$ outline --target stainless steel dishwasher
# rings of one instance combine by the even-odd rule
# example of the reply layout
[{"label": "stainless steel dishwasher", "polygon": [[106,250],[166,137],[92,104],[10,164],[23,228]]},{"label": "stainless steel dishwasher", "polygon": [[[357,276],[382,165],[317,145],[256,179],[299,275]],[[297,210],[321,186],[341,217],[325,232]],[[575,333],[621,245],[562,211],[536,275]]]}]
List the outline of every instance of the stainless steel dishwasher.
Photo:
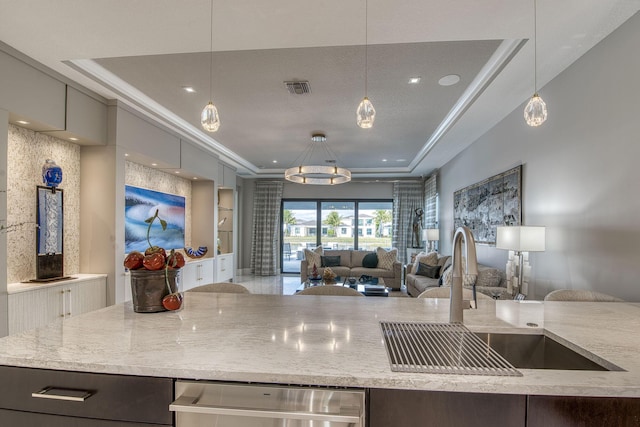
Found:
[{"label": "stainless steel dishwasher", "polygon": [[176,400],[170,405],[170,410],[176,413],[176,427],[200,427],[205,426],[228,427],[365,427],[365,394],[363,390],[263,385],[245,385],[200,381],[189,381],[177,380],[175,387]]}]

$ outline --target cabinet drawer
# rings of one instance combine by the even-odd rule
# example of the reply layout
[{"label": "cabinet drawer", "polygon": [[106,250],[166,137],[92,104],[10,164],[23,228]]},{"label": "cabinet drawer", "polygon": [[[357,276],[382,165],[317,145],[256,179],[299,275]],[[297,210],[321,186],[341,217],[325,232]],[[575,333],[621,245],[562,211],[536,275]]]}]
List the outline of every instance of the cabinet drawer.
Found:
[{"label": "cabinet drawer", "polygon": [[[0,408],[37,413],[118,421],[171,425],[173,418],[168,408],[173,399],[173,379],[73,372],[0,366]],[[36,393],[48,387],[66,390],[80,390],[89,392],[90,396],[83,401],[60,400],[40,397],[32,397],[32,393]]]},{"label": "cabinet drawer", "polygon": [[134,423],[84,418],[68,417],[63,416],[7,410],[0,409],[0,419],[3,426],[38,427],[138,427],[166,427],[162,424]]}]

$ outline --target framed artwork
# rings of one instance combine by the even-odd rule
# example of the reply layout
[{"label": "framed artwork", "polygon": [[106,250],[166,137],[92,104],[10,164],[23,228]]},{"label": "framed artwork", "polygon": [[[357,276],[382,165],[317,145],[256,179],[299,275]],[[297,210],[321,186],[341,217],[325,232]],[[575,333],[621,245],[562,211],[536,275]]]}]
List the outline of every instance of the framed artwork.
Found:
[{"label": "framed artwork", "polygon": [[36,279],[31,281],[46,281],[58,279],[64,277],[63,268],[63,225],[64,221],[63,212],[63,190],[52,187],[37,186],[37,206],[36,261]]},{"label": "framed artwork", "polygon": [[522,165],[521,165],[454,192],[454,230],[461,226],[466,226],[472,231],[477,243],[488,244],[495,244],[496,238],[496,227],[504,225],[521,225],[521,175]]},{"label": "framed artwork", "polygon": [[185,197],[127,185],[125,189],[125,253],[136,251],[144,252],[149,246],[147,239],[148,224],[144,221],[153,216],[157,208],[160,217],[167,222],[167,228],[163,231],[159,221],[154,222],[149,235],[152,244],[167,249],[180,249],[184,247],[185,235]]}]

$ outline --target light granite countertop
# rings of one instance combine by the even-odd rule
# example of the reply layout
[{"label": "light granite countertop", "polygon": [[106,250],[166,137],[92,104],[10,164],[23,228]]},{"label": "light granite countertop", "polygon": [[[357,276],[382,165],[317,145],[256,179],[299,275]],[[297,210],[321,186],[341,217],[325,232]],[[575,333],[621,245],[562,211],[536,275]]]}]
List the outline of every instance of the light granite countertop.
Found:
[{"label": "light granite countertop", "polygon": [[640,397],[640,304],[620,303],[525,302],[480,300],[478,310],[464,310],[465,326],[474,331],[546,333],[586,350],[624,370],[607,372],[521,369],[522,377],[476,376],[391,372],[379,325],[380,321],[448,322],[448,300],[402,298],[246,295],[240,294],[186,293],[183,308],[176,312],[145,314],[133,312],[131,303],[120,304],[80,316],[62,320],[44,328],[0,339],[0,365],[105,373],[195,379],[291,384],[498,393]]}]

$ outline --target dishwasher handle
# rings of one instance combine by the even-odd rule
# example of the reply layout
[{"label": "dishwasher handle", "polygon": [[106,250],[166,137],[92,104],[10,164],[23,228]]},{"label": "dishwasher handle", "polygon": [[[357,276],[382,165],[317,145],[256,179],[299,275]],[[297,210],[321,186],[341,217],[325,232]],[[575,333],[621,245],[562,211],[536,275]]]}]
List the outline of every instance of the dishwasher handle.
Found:
[{"label": "dishwasher handle", "polygon": [[361,415],[355,411],[349,411],[352,413],[327,413],[303,411],[289,411],[273,409],[255,409],[218,405],[206,405],[197,403],[198,398],[186,396],[181,396],[168,406],[170,411],[179,412],[189,412],[202,414],[221,415],[252,417],[258,417],[276,419],[290,419],[332,422],[355,423],[360,426]]}]

